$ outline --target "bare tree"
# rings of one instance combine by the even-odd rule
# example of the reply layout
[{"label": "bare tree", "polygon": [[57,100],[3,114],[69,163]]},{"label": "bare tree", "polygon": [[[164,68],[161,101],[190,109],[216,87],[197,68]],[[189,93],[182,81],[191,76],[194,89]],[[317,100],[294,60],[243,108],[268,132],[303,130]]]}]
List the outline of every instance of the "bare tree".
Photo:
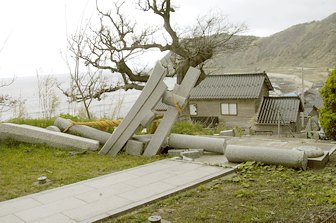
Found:
[{"label": "bare tree", "polygon": [[88,27],[85,27],[80,34],[72,36],[71,40],[68,40],[69,44],[69,48],[71,55],[70,60],[69,57],[64,58],[68,68],[70,76],[70,87],[66,90],[62,88],[60,84],[58,84],[58,87],[67,98],[70,103],[74,102],[78,103],[82,102],[84,107],[87,118],[91,120],[90,106],[94,99],[101,100],[102,93],[106,87],[106,79],[103,75],[101,70],[96,69],[96,67],[94,71],[90,66],[85,67],[84,73],[81,70],[81,60],[80,56],[86,46],[86,42],[84,42],[84,34]]},{"label": "bare tree", "polygon": [[[4,94],[0,94],[0,113],[5,112],[9,110],[15,106],[18,102],[20,100],[14,99],[9,95]],[[0,81],[0,88],[6,87],[14,83],[15,77],[13,77],[13,78],[7,81]],[[9,36],[8,36],[3,44],[0,49],[0,53],[2,52],[5,47],[6,44],[8,40]]]},{"label": "bare tree", "polygon": [[40,76],[37,72],[38,89],[39,103],[42,112],[43,118],[44,118],[48,119],[52,117],[56,110],[59,104],[59,99],[56,93],[56,88],[57,82],[55,78],[51,75]]},{"label": "bare tree", "polygon": [[[145,67],[140,68],[132,64],[132,60],[149,50],[157,50],[170,52],[168,60],[170,65],[173,69],[172,75],[177,75],[177,83],[181,82],[190,66],[200,68],[202,73],[198,83],[204,79],[206,75],[202,68],[205,62],[211,58],[219,51],[238,48],[239,46],[236,41],[232,37],[246,29],[243,25],[237,26],[227,23],[226,19],[217,15],[211,15],[196,19],[196,25],[190,28],[185,28],[182,32],[178,32],[171,24],[171,16],[176,11],[170,0],[137,0],[136,4],[143,11],[157,15],[162,20],[162,27],[148,27],[140,29],[135,20],[130,19],[123,12],[125,2],[120,2],[114,3],[114,10],[106,12],[100,9],[97,2],[97,10],[100,16],[100,27],[97,29],[91,28],[92,32],[84,34],[82,41],[85,42],[85,47],[76,55],[84,61],[85,65],[94,67],[99,69],[111,71],[113,74],[120,75],[122,82],[118,85],[110,85],[103,88],[91,96],[98,98],[105,92],[110,92],[122,89],[126,90],[131,89],[136,89],[141,90],[148,79],[148,69]],[[73,40],[74,45],[79,43]]]}]

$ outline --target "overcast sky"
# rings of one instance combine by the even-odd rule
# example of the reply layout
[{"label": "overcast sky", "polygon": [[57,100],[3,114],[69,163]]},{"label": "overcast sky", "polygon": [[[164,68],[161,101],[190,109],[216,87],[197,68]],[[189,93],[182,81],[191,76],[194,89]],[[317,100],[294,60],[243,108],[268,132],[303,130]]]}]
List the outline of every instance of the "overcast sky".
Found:
[{"label": "overcast sky", "polygon": [[[36,75],[36,71],[42,74],[61,74],[67,72],[67,67],[61,56],[61,52],[65,52],[67,47],[67,36],[72,34],[84,23],[89,19],[96,16],[95,5],[95,0],[3,0],[0,4],[0,77]],[[295,24],[323,19],[336,11],[336,0],[176,0],[174,4],[179,7],[173,15],[174,23],[180,26],[191,24],[197,16],[203,15],[208,12],[220,13],[227,16],[231,23],[244,23],[248,26],[248,30],[245,34],[260,36],[268,36],[287,28]],[[112,0],[97,0],[104,10],[110,8]],[[153,17],[148,17],[142,23],[154,20]],[[130,14],[135,15],[134,11],[130,9]],[[138,22],[146,17],[142,16]]]}]

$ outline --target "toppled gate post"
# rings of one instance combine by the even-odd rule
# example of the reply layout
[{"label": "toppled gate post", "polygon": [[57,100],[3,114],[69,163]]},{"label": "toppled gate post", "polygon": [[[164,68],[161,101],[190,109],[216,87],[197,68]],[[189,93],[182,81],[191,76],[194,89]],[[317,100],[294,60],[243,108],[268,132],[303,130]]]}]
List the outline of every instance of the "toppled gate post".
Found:
[{"label": "toppled gate post", "polygon": [[163,80],[166,73],[164,68],[159,61],[154,68],[147,83],[139,97],[125,118],[104,145],[98,154],[116,155],[125,145],[128,141],[132,137],[139,126],[147,127],[154,119],[155,117],[153,110],[155,106],[162,97],[162,102],[168,105],[168,109],[146,148],[143,155],[149,156],[156,155],[161,149],[161,147],[169,134],[173,125],[177,118],[180,110],[185,106],[191,90],[195,85],[201,72],[196,68],[190,67],[185,77],[180,85],[176,85],[172,93],[167,91],[167,87]]}]

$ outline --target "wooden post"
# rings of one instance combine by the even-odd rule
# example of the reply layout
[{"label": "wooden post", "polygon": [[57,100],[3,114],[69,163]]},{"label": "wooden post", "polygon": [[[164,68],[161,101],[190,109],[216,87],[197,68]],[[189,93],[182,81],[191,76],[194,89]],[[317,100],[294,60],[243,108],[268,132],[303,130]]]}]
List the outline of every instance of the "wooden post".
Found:
[{"label": "wooden post", "polygon": [[278,117],[278,138],[280,138],[280,132],[281,128],[280,123],[280,110],[278,110],[277,119]]},{"label": "wooden post", "polygon": [[[304,88],[305,88],[304,84],[304,80],[303,67],[301,67],[301,72],[302,86],[302,90],[301,97],[303,108],[304,106]],[[301,112],[301,123],[303,129],[304,127],[304,112]]]}]

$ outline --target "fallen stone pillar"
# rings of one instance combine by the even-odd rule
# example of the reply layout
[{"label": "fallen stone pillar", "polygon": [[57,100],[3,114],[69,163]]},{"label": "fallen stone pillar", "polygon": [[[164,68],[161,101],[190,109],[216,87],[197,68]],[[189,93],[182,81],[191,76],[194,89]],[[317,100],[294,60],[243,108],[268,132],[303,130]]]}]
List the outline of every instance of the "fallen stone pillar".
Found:
[{"label": "fallen stone pillar", "polygon": [[181,149],[187,148],[190,149],[203,149],[206,151],[224,154],[226,147],[226,143],[225,139],[221,138],[217,138],[202,136],[197,136],[178,134],[171,134],[168,138],[168,145],[171,147]]},{"label": "fallen stone pillar", "polygon": [[238,145],[228,145],[225,151],[225,155],[229,162],[237,162],[254,161],[261,162],[266,164],[270,164],[281,165],[293,168],[300,169],[306,169],[307,165],[307,157],[303,151],[283,149],[263,147],[244,146]]},{"label": "fallen stone pillar", "polygon": [[78,136],[75,136],[59,132],[51,131],[46,129],[33,126],[25,125],[21,125],[9,123],[2,123],[0,126],[0,139],[5,140],[9,138],[17,141],[29,143],[44,144],[44,143],[50,146],[58,148],[73,149],[82,149],[97,150],[99,147],[99,142],[95,140],[83,138]]},{"label": "fallen stone pillar", "polygon": [[74,134],[78,134],[82,136],[87,138],[96,140],[100,142],[101,144],[105,144],[111,135],[111,134],[88,126],[82,125],[72,125],[72,121],[68,119],[63,119],[65,118],[58,117],[53,124],[59,128],[63,131],[68,128],[68,132]]},{"label": "fallen stone pillar", "polygon": [[57,126],[49,126],[45,128],[48,130],[57,132],[61,132],[61,131]]},{"label": "fallen stone pillar", "polygon": [[146,144],[145,142],[140,141],[132,139],[129,139],[126,144],[125,147],[125,152],[130,155],[134,155],[139,156],[143,154]]}]

